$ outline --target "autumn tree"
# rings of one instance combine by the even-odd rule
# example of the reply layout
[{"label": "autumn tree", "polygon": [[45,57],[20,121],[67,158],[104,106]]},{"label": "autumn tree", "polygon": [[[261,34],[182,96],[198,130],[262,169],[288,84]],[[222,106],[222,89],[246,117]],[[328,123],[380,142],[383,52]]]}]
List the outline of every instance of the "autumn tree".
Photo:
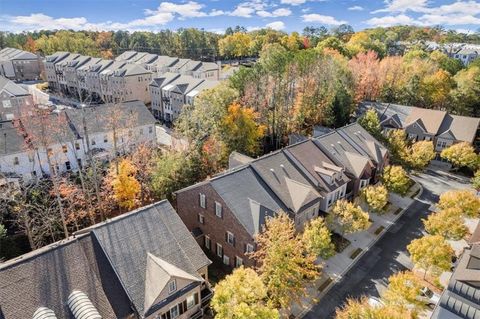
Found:
[{"label": "autumn tree", "polygon": [[450,245],[446,242],[445,238],[439,235],[428,235],[414,240],[406,247],[414,264],[418,267],[424,269],[424,280],[428,271],[436,275],[443,271],[450,271],[452,259],[454,252]]},{"label": "autumn tree", "polygon": [[230,151],[237,151],[244,154],[253,155],[257,154],[259,149],[259,139],[264,136],[265,128],[263,125],[259,125],[256,121],[258,114],[253,109],[240,106],[238,103],[234,103],[228,107],[228,112],[222,123],[222,132],[223,140]]},{"label": "autumn tree", "polygon": [[382,213],[388,203],[388,190],[384,185],[378,184],[376,185],[370,185],[363,189],[361,195],[362,198],[367,204],[372,211],[378,213]]},{"label": "autumn tree", "polygon": [[114,194],[114,197],[120,207],[129,210],[137,206],[138,202],[138,197],[141,190],[141,186],[135,177],[136,172],[137,174],[137,169],[130,160],[124,158],[119,161],[118,166],[118,174],[116,174],[114,170],[110,170],[109,174],[113,175],[112,182],[112,186]]},{"label": "autumn tree", "polygon": [[242,57],[249,56],[251,52],[252,39],[250,35],[242,32],[238,32],[231,35],[229,35],[218,41],[219,52],[221,56],[230,57],[235,57],[239,58]]},{"label": "autumn tree", "polygon": [[373,51],[364,52],[359,53],[350,60],[348,64],[353,76],[355,84],[355,100],[357,103],[365,100],[370,101],[376,100],[380,92],[380,80],[378,72],[379,62],[377,54]]},{"label": "autumn tree", "polygon": [[382,181],[388,190],[397,193],[401,195],[405,195],[410,187],[410,179],[405,171],[402,167],[397,165],[392,165],[394,166],[389,166],[385,167],[382,177]]},{"label": "autumn tree", "polygon": [[421,220],[424,222],[425,230],[430,234],[435,235],[440,235],[448,239],[455,240],[460,240],[468,233],[468,229],[465,224],[462,216],[462,212],[459,208],[454,207],[448,208],[432,214],[427,217],[429,218]]},{"label": "autumn tree", "polygon": [[408,157],[409,151],[406,139],[406,134],[404,130],[396,129],[398,130],[393,130],[388,132],[387,139],[387,144],[391,155],[392,163],[397,164],[404,165]]},{"label": "autumn tree", "polygon": [[411,310],[417,313],[421,312],[425,308],[425,304],[418,298],[421,294],[421,290],[424,286],[412,271],[405,271],[396,273],[390,276],[388,280],[389,281],[387,289],[382,296],[386,303],[387,307],[392,306]]},{"label": "autumn tree", "polygon": [[362,297],[360,300],[349,298],[346,302],[342,307],[336,309],[335,318],[338,319],[378,319],[400,319],[413,318],[411,313],[409,310],[402,307],[394,306],[386,306],[380,305],[378,306],[370,305],[366,297]]},{"label": "autumn tree", "polygon": [[480,191],[480,170],[477,170],[471,180],[473,188],[478,191]]},{"label": "autumn tree", "polygon": [[295,225],[285,212],[280,212],[274,217],[266,220],[263,231],[256,236],[257,250],[251,255],[260,265],[258,269],[261,278],[267,289],[267,294],[269,302],[269,306],[289,310],[292,302],[297,301],[307,294],[306,285],[316,279],[320,275],[320,270],[319,266],[315,264],[316,257],[308,254],[304,254],[305,249],[301,241],[295,236]]},{"label": "autumn tree", "polygon": [[365,212],[358,206],[344,199],[341,199],[336,201],[328,217],[328,222],[332,227],[337,228],[341,231],[342,235],[351,233],[359,231],[364,231],[368,229],[371,224],[369,220],[369,214]]},{"label": "autumn tree", "polygon": [[440,195],[439,201],[437,205],[440,209],[444,210],[452,208],[456,208],[460,210],[464,216],[472,218],[477,218],[480,214],[480,198],[472,191],[465,189],[463,190],[451,190],[444,193]]},{"label": "autumn tree", "polygon": [[156,153],[149,144],[143,144],[138,145],[128,157],[132,164],[136,169],[134,177],[139,183],[140,187],[140,191],[138,197],[140,203],[145,204],[149,203],[153,198],[153,193],[151,180],[152,174],[155,164]]},{"label": "autumn tree", "polygon": [[436,154],[434,150],[434,146],[432,141],[418,141],[412,145],[409,149],[409,153],[407,159],[406,159],[410,166],[416,169],[421,170],[425,168],[435,157]]},{"label": "autumn tree", "polygon": [[306,224],[304,231],[302,235],[302,240],[306,249],[307,253],[308,253],[314,256],[319,256],[323,259],[327,259],[331,257],[335,254],[335,247],[333,243],[331,238],[331,234],[323,218],[319,217],[310,221],[310,222]]},{"label": "autumn tree", "polygon": [[215,286],[215,293],[210,304],[215,312],[215,319],[262,319],[279,318],[279,314],[277,310],[270,307],[266,304],[267,294],[267,290],[261,279],[253,269],[249,268],[241,267],[234,269],[233,273],[227,276]]},{"label": "autumn tree", "polygon": [[382,136],[382,130],[377,112],[372,108],[371,108],[364,113],[358,120],[358,123],[366,130],[371,134],[378,139]]},{"label": "autumn tree", "polygon": [[474,149],[469,143],[465,142],[461,142],[452,145],[442,150],[440,156],[444,159],[449,161],[453,166],[458,167],[467,167],[473,169],[473,170],[477,168],[479,164],[479,158]]},{"label": "autumn tree", "polygon": [[333,49],[335,50],[344,56],[348,56],[349,53],[345,46],[345,43],[338,39],[338,38],[331,36],[317,43],[316,49],[320,52],[322,52],[326,49]]}]

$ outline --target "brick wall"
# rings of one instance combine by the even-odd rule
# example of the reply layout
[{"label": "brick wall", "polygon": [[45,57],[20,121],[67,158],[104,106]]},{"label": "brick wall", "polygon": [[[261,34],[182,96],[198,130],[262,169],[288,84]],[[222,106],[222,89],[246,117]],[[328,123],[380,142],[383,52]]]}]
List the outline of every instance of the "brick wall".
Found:
[{"label": "brick wall", "polygon": [[[209,237],[211,242],[210,247],[211,254],[217,256],[216,245],[218,242],[223,248],[223,253],[230,258],[230,266],[235,267],[235,256],[241,257],[245,266],[253,266],[254,262],[245,255],[245,248],[247,243],[254,245],[254,240],[243,227],[217,193],[209,183],[202,183],[176,194],[176,208],[179,215],[187,227],[191,231],[197,227],[201,229],[203,233],[202,237],[199,241],[203,249],[207,250],[204,244],[205,235]],[[215,201],[219,202],[222,206],[222,218],[217,217],[215,213]],[[227,231],[233,232],[235,239],[235,245],[227,243],[226,236]],[[199,193],[205,194],[206,202],[206,208],[200,207]],[[204,215],[204,224],[199,223],[198,213]],[[219,256],[216,261],[220,261]]]}]

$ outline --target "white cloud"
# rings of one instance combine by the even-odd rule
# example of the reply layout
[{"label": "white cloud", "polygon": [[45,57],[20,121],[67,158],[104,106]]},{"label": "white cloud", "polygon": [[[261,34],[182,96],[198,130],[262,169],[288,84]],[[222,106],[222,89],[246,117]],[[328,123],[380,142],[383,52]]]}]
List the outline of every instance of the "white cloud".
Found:
[{"label": "white cloud", "polygon": [[305,0],[281,0],[281,1],[282,4],[286,4],[295,6],[303,4],[307,1]]},{"label": "white cloud", "polygon": [[280,8],[270,12],[263,10],[257,11],[256,14],[261,17],[281,17],[288,16],[292,14],[292,12],[290,9],[286,8]]},{"label": "white cloud", "polygon": [[331,25],[337,25],[346,24],[347,22],[348,21],[340,20],[336,20],[334,17],[330,16],[323,15],[317,14],[305,14],[307,15],[302,15],[303,21],[306,22],[311,22],[324,24]]},{"label": "white cloud", "polygon": [[409,10],[413,11],[420,10],[426,7],[427,3],[428,0],[385,0],[386,7],[384,9],[380,9],[372,12],[372,13],[385,12],[405,12]]},{"label": "white cloud", "polygon": [[476,25],[480,25],[480,19],[472,15],[462,14],[436,15],[438,14],[427,14],[420,17],[419,20],[425,25],[465,25],[469,24]]},{"label": "white cloud", "polygon": [[243,17],[247,18],[252,17],[253,13],[257,11],[264,11],[267,6],[267,4],[262,0],[253,0],[251,1],[243,2],[237,5],[237,6],[233,11],[228,14],[232,16]]},{"label": "white cloud", "polygon": [[55,19],[51,17],[41,13],[34,13],[27,16],[20,16],[12,17],[10,22],[14,24],[18,24],[24,26],[28,30],[32,30],[44,28],[53,29],[72,29],[76,30],[82,27],[87,23],[87,19],[83,17],[69,18],[59,18]]},{"label": "white cloud", "polygon": [[364,9],[363,7],[356,5],[358,6],[353,6],[348,8],[348,10],[353,11],[363,11]]},{"label": "white cloud", "polygon": [[270,28],[274,30],[282,30],[286,27],[285,26],[284,22],[280,21],[274,21],[276,22],[269,23],[264,27],[269,28]]},{"label": "white cloud", "polygon": [[385,27],[402,24],[403,25],[410,25],[417,24],[419,23],[410,17],[402,14],[401,15],[393,16],[386,16],[378,18],[379,17],[372,18],[366,21],[365,23],[372,26],[378,26]]},{"label": "white cloud", "polygon": [[214,10],[210,11],[209,16],[216,16],[225,15],[226,13],[222,10],[212,9]]}]

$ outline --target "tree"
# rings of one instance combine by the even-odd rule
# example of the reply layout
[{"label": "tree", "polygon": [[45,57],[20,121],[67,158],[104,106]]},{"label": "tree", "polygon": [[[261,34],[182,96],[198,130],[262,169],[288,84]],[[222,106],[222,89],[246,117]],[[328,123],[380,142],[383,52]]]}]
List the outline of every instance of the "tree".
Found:
[{"label": "tree", "polygon": [[432,141],[418,141],[412,145],[409,149],[409,155],[407,161],[411,167],[420,170],[424,169],[435,157],[435,153],[433,143]]},{"label": "tree", "polygon": [[324,52],[325,49],[331,49],[335,50],[344,56],[348,56],[348,51],[345,46],[345,43],[344,43],[340,40],[338,38],[334,37],[331,36],[317,43],[316,49],[320,52]]},{"label": "tree", "polygon": [[480,115],[480,62],[479,65],[472,65],[465,69],[458,72],[454,77],[456,88],[451,91],[451,95],[454,101],[454,109],[457,114],[479,117]]},{"label": "tree", "polygon": [[382,213],[385,207],[388,203],[388,192],[387,188],[383,185],[378,184],[376,185],[370,185],[362,190],[362,197],[370,208],[377,213]]},{"label": "tree", "polygon": [[445,159],[452,163],[453,166],[458,167],[467,167],[473,169],[473,170],[477,168],[479,164],[479,158],[474,149],[469,143],[465,142],[461,142],[452,145],[442,150],[440,156]]},{"label": "tree", "polygon": [[460,210],[463,215],[473,218],[477,218],[480,214],[480,197],[476,196],[474,192],[464,189],[466,190],[451,190],[441,194],[439,201],[437,205],[440,209],[444,210],[452,208],[456,208]]},{"label": "tree", "polygon": [[409,310],[402,307],[394,306],[376,306],[370,305],[366,297],[362,297],[360,300],[349,298],[345,304],[340,308],[336,308],[335,318],[338,319],[400,319],[413,318]]},{"label": "tree", "polygon": [[257,250],[251,255],[260,265],[258,269],[260,276],[266,287],[270,306],[276,308],[289,309],[293,301],[298,301],[307,294],[306,285],[319,277],[320,271],[319,266],[315,264],[315,256],[304,254],[305,248],[300,240],[295,237],[295,225],[285,212],[280,212],[274,217],[266,220],[263,231],[256,236]]},{"label": "tree", "polygon": [[352,73],[355,83],[355,100],[357,103],[365,100],[370,101],[376,100],[380,92],[380,80],[378,72],[379,66],[379,62],[377,54],[373,51],[369,51],[365,53],[359,53],[348,62],[349,68]]},{"label": "tree", "polygon": [[445,238],[439,235],[428,235],[414,240],[406,247],[415,266],[425,270],[424,276],[424,280],[427,272],[430,272],[436,275],[442,271],[446,271],[450,270],[454,252],[450,245],[445,240]]},{"label": "tree", "polygon": [[5,237],[6,237],[7,232],[3,224],[0,224],[0,240]]},{"label": "tree", "polygon": [[249,268],[242,267],[236,269],[229,275],[215,286],[215,293],[211,301],[211,305],[215,312],[215,319],[262,319],[279,318],[278,310],[268,307],[265,302],[267,295],[267,291],[265,285],[255,271]]},{"label": "tree", "polygon": [[265,130],[265,126],[257,124],[258,113],[254,112],[253,108],[242,107],[237,103],[233,103],[228,108],[228,112],[226,116],[223,120],[221,131],[222,131],[222,138],[228,148],[229,152],[236,151],[250,155],[254,155],[258,153],[259,147],[259,140],[263,137]]},{"label": "tree", "polygon": [[472,183],[473,188],[478,191],[480,191],[480,169],[475,172],[474,176],[471,181]]},{"label": "tree", "polygon": [[135,175],[137,173],[137,169],[129,159],[123,159],[119,162],[118,175],[112,169],[109,174],[114,176],[112,179],[112,186],[114,194],[114,197],[118,204],[121,208],[125,208],[129,210],[135,207],[138,203],[138,195],[140,194],[141,188],[140,183],[136,180]]},{"label": "tree", "polygon": [[310,221],[305,227],[304,231],[302,235],[302,240],[308,253],[314,256],[319,256],[324,259],[327,259],[331,257],[335,254],[335,247],[331,239],[331,234],[327,227],[325,222],[323,218],[319,217]]},{"label": "tree", "polygon": [[372,107],[359,118],[358,123],[366,130],[375,137],[377,138],[381,137],[381,133],[382,131],[379,118],[377,113]]},{"label": "tree", "polygon": [[405,171],[402,167],[397,165],[392,165],[394,166],[389,166],[385,167],[382,177],[382,181],[388,190],[397,193],[401,195],[405,195],[410,187],[410,179]]},{"label": "tree", "polygon": [[454,207],[450,208],[444,209],[436,213],[429,215],[427,219],[422,220],[424,224],[426,230],[429,234],[436,235],[440,235],[448,239],[455,240],[460,240],[468,233],[468,229],[465,225],[462,216],[462,212],[459,208]]},{"label": "tree", "polygon": [[344,199],[341,199],[336,201],[328,217],[329,224],[340,229],[343,235],[344,234],[352,233],[358,231],[362,231],[366,230],[370,227],[369,214],[365,212],[358,206]]},{"label": "tree", "polygon": [[406,140],[406,134],[404,130],[396,129],[398,130],[393,130],[388,132],[387,140],[387,144],[390,152],[393,163],[402,165],[406,163],[405,162],[408,157],[409,149]]},{"label": "tree", "polygon": [[420,296],[423,285],[413,272],[409,271],[399,272],[389,277],[388,281],[389,281],[388,287],[382,296],[386,303],[388,308],[390,306],[413,310],[417,313],[424,309],[425,305],[418,297]]},{"label": "tree", "polygon": [[239,58],[242,57],[249,56],[251,52],[252,40],[251,35],[241,32],[236,32],[235,34],[229,35],[218,41],[219,52],[221,56],[230,57],[235,57]]}]

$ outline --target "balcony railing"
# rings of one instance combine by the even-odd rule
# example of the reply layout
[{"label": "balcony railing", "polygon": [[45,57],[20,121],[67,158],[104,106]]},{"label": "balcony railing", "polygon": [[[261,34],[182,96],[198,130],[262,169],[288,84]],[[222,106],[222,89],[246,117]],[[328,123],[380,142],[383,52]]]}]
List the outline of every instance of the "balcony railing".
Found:
[{"label": "balcony railing", "polygon": [[203,311],[204,310],[200,309],[189,317],[191,318],[189,319],[198,319],[203,317]]},{"label": "balcony railing", "polygon": [[212,290],[208,287],[206,287],[201,290],[201,304],[202,308],[206,307],[209,303],[213,295],[213,294]]}]

